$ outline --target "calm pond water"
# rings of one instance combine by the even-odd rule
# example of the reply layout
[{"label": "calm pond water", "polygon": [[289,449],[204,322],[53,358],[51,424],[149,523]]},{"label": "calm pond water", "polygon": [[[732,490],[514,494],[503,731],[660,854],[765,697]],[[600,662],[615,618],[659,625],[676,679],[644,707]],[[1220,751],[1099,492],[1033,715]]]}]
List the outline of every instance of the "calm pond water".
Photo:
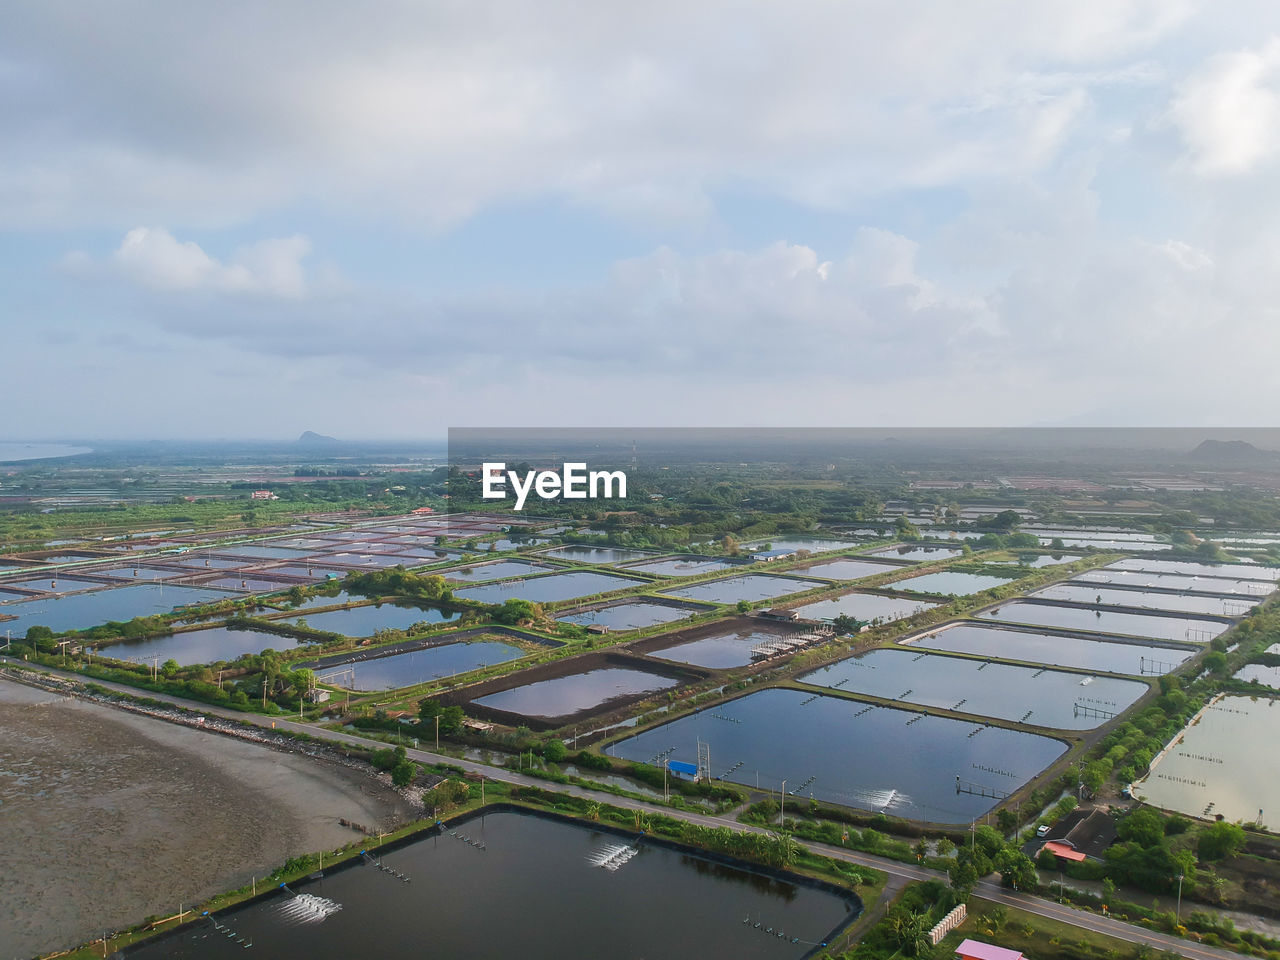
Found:
[{"label": "calm pond water", "polygon": [[1261,812],[1264,824],[1272,826],[1280,819],[1280,757],[1273,747],[1280,736],[1280,700],[1229,695],[1214,703],[1191,721],[1167,752],[1153,764],[1150,774],[1133,788],[1136,796],[1157,806],[1199,817],[1223,816],[1228,821],[1255,821]]},{"label": "calm pond water", "polygon": [[1031,598],[1040,597],[1095,604],[1100,596],[1102,605],[1138,607],[1179,612],[1212,614],[1219,616],[1240,616],[1257,603],[1257,599],[1242,597],[1230,599],[1147,592],[1136,590],[1110,588],[1098,585],[1065,583],[1053,585],[1029,594]]},{"label": "calm pond water", "polygon": [[[1195,651],[1118,641],[1057,636],[1039,632],[1004,629],[961,623],[907,642],[910,646],[1051,665],[1134,675],[1156,671],[1164,673],[1191,658]],[[1152,661],[1165,666],[1157,668]]]},{"label": "calm pond water", "polygon": [[566,545],[549,550],[541,554],[543,556],[593,564],[615,564],[652,556],[648,551],[614,547],[599,547],[583,545]]},{"label": "calm pond water", "polygon": [[1105,716],[1089,716],[1089,709],[1117,715],[1148,690],[1146,683],[920,653],[907,650],[880,649],[833,664],[797,678],[802,682],[911,703],[1061,729],[1091,729],[1107,721]]},{"label": "calm pond water", "polygon": [[994,561],[994,562],[1033,568],[1039,568],[1070,563],[1080,559],[1082,555],[1058,554],[1046,554],[1030,558],[1021,558],[1015,561]]},{"label": "calm pond water", "polygon": [[355,637],[368,637],[382,629],[392,629],[403,630],[419,622],[434,623],[447,622],[458,618],[460,614],[429,607],[423,608],[415,606],[385,603],[347,608],[285,619],[289,623],[298,623],[304,619],[308,628]]},{"label": "calm pond water", "polygon": [[964,596],[1007,584],[1012,581],[1008,578],[951,571],[941,571],[894,582],[890,585],[892,589],[946,595]]},{"label": "calm pond water", "polygon": [[620,631],[637,629],[658,624],[672,622],[692,616],[696,611],[640,600],[611,605],[606,607],[558,617],[558,621],[586,626],[601,625]]},{"label": "calm pond water", "polygon": [[267,649],[278,651],[292,650],[304,642],[292,637],[250,630],[235,630],[224,627],[215,627],[142,640],[128,640],[110,644],[100,648],[101,655],[124,660],[148,661],[157,656],[162,663],[171,658],[183,666],[234,660],[245,654],[257,654]]},{"label": "calm pond water", "polygon": [[639,581],[590,571],[573,571],[520,581],[501,582],[466,588],[455,591],[455,596],[486,603],[499,604],[510,598],[518,598],[537,603],[551,603],[620,590],[641,585]]},{"label": "calm pond water", "polygon": [[1222,578],[1230,580],[1268,580],[1274,582],[1280,579],[1280,568],[1245,564],[1216,564],[1186,561],[1163,560],[1144,558],[1126,558],[1110,565],[1107,569],[1132,570]]},{"label": "calm pond water", "polygon": [[1231,580],[1180,574],[1161,574],[1143,571],[1118,570],[1109,566],[1098,570],[1085,572],[1075,576],[1069,583],[1089,583],[1112,584],[1134,587],[1156,587],[1261,598],[1270,593],[1275,587],[1270,582],[1259,580]]},{"label": "calm pond water", "polygon": [[313,558],[316,563],[361,568],[384,569],[396,566],[410,566],[414,564],[401,557],[384,554],[369,553],[365,554],[345,552],[326,554],[315,554]]},{"label": "calm pond water", "polygon": [[1187,617],[1163,617],[1152,615],[1120,613],[1102,609],[1084,609],[1051,605],[1019,600],[1005,603],[995,610],[979,614],[978,618],[1000,621],[1178,641],[1205,642],[1228,629],[1229,624],[1216,621]]},{"label": "calm pond water", "polygon": [[738,629],[729,629],[669,647],[651,651],[649,655],[665,660],[716,669],[721,669],[750,664],[752,648],[761,643],[776,638],[786,632],[757,627],[745,627]]},{"label": "calm pond water", "polygon": [[796,551],[805,550],[811,553],[818,553],[851,548],[861,545],[857,540],[810,537],[784,537],[753,541],[750,545],[741,548],[744,553],[757,552],[765,550],[783,550]]},{"label": "calm pond water", "polygon": [[483,582],[518,576],[525,576],[535,573],[544,573],[557,568],[549,565],[520,560],[501,560],[492,562],[461,567],[443,572],[442,576],[451,581]]},{"label": "calm pond water", "polygon": [[667,576],[684,577],[699,575],[738,566],[740,564],[725,559],[694,556],[682,556],[630,564],[623,568],[629,571]]},{"label": "calm pond water", "polygon": [[355,691],[378,691],[408,686],[472,671],[486,666],[509,661],[524,656],[525,652],[515,645],[494,640],[477,640],[427,648],[379,657],[355,658],[321,668],[317,672],[325,674],[351,667],[354,672],[354,680],[339,677],[334,681]]},{"label": "calm pond water", "polygon": [[1010,792],[1032,778],[1066,750],[1063,742],[1036,735],[791,690],[767,689],[668,723],[610,745],[605,752],[631,760],[651,762],[660,755],[696,763],[698,740],[710,744],[712,774],[745,785],[778,788],[783,780],[796,795],[920,820],[966,824],[995,805],[992,799],[955,791],[955,776]]},{"label": "calm pond water", "polygon": [[295,560],[307,555],[305,551],[301,551],[278,547],[247,545],[216,549],[221,556],[257,559],[272,559]]},{"label": "calm pond water", "polygon": [[1234,674],[1234,678],[1248,682],[1255,682],[1261,685],[1280,690],[1280,667],[1270,666],[1259,664],[1247,664]]},{"label": "calm pond water", "polygon": [[59,594],[76,591],[99,588],[105,586],[102,582],[87,580],[80,580],[65,576],[44,576],[5,581],[4,586],[16,587],[51,592]]},{"label": "calm pond water", "polygon": [[232,594],[223,591],[148,583],[58,597],[0,604],[0,614],[16,616],[16,620],[0,620],[0,632],[11,630],[14,637],[23,636],[30,626],[41,625],[56,631],[84,629],[112,621],[127,621],[136,617],[169,612],[179,607],[232,598]]},{"label": "calm pond water", "polygon": [[290,607],[291,610],[302,611],[323,607],[338,606],[345,603],[358,601],[364,598],[349,594],[344,590],[339,590],[332,596],[322,595],[309,597],[296,607]]},{"label": "calm pond water", "polygon": [[[638,852],[613,872],[594,865],[592,859],[633,841],[627,836],[516,812],[496,812],[467,820],[455,832],[485,845],[483,850],[448,833],[431,835],[377,856],[384,865],[413,880],[406,884],[366,863],[327,872],[325,878],[293,884],[292,893],[341,906],[319,922],[300,923],[288,917],[301,906],[285,891],[245,907],[219,914],[218,921],[254,945],[252,952],[267,957],[303,957],[319,960],[401,956],[416,952],[443,958],[519,957],[524,960],[597,960],[604,945],[615,960],[649,960],[680,955],[718,960],[800,960],[861,911],[856,899],[754,873],[745,867],[713,862],[694,853],[639,841]],[[165,957],[204,960],[246,956],[244,947],[205,920],[129,955],[142,960]],[[785,938],[766,933],[765,927],[786,932]]]},{"label": "calm pond water", "polygon": [[706,582],[662,591],[667,594],[687,599],[720,603],[735,603],[742,600],[754,602],[800,592],[824,585],[821,581],[794,579],[765,574],[750,574],[742,576]]},{"label": "calm pond water", "polygon": [[294,585],[292,582],[264,578],[238,573],[227,576],[212,579],[207,582],[208,586],[239,592],[269,593],[288,589]]},{"label": "calm pond water", "polygon": [[229,559],[196,555],[183,557],[166,556],[163,561],[195,571],[217,569],[236,569],[250,565],[245,559]]},{"label": "calm pond water", "polygon": [[190,576],[190,573],[178,570],[142,567],[123,567],[125,568],[95,569],[96,574],[121,580],[135,580],[141,582],[153,580],[168,579],[183,576]]},{"label": "calm pond water", "polygon": [[836,598],[805,604],[794,608],[802,618],[831,621],[842,614],[863,622],[879,621],[885,622],[904,618],[938,605],[933,601],[911,598],[888,597],[879,595],[852,592]]},{"label": "calm pond water", "polygon": [[881,556],[896,559],[908,560],[916,562],[937,561],[961,555],[962,551],[960,547],[916,545],[906,545],[908,546],[890,547],[870,552],[867,556]]},{"label": "calm pond water", "polygon": [[566,716],[603,705],[614,699],[663,690],[677,685],[677,679],[637,669],[620,667],[606,667],[535,682],[488,695],[474,702],[480,705],[524,716],[548,720]]},{"label": "calm pond water", "polygon": [[1056,537],[1089,540],[1110,540],[1131,543],[1151,543],[1157,540],[1154,534],[1146,533],[1084,528],[1058,528],[1034,526],[1025,526],[1024,532],[1051,538]]},{"label": "calm pond water", "polygon": [[1041,546],[1050,546],[1059,545],[1070,548],[1093,548],[1101,550],[1137,550],[1157,552],[1173,549],[1171,544],[1167,544],[1121,540],[1092,539],[1069,537],[1040,537]]},{"label": "calm pond water", "polygon": [[798,568],[793,568],[791,572],[802,575],[835,580],[854,580],[883,574],[902,568],[897,565],[865,560],[843,558],[819,562]]}]

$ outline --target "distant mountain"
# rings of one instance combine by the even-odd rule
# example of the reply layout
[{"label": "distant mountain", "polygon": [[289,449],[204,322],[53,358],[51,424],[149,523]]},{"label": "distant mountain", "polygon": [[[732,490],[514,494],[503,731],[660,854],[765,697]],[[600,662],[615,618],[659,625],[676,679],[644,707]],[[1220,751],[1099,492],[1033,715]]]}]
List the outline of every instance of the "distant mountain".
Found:
[{"label": "distant mountain", "polygon": [[297,442],[299,445],[312,446],[329,446],[343,443],[335,438],[310,431],[306,431],[299,437]]},{"label": "distant mountain", "polygon": [[1197,461],[1222,465],[1272,465],[1280,462],[1280,452],[1261,449],[1248,442],[1240,440],[1222,441],[1207,438],[1189,454],[1190,458]]}]

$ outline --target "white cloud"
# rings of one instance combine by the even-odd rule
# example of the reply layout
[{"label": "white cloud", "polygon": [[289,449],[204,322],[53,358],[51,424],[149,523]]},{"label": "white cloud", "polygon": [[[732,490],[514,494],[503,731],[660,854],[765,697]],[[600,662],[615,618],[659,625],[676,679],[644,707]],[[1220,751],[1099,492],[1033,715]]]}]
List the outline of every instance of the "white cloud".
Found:
[{"label": "white cloud", "polygon": [[1090,91],[1147,84],[1152,48],[1179,28],[1194,11],[1190,3],[1167,0],[982,0],[964,4],[938,0],[909,5],[758,0],[732,6],[657,0],[647,5],[599,5],[586,17],[576,0],[553,0],[526,9],[491,0],[430,4],[374,3],[360,9],[290,0],[263,6],[184,7],[144,0],[125,18],[108,6],[11,5],[0,12],[0,64],[9,63],[14,96],[0,102],[0,224],[218,224],[302,202],[447,226],[489,205],[548,195],[639,218],[706,217],[714,190],[745,184],[815,205],[840,209],[880,190],[1030,174],[1052,160],[1087,123]]},{"label": "white cloud", "polygon": [[211,291],[241,294],[248,293],[298,299],[307,293],[307,285],[302,260],[310,251],[310,242],[303,236],[265,240],[237,251],[226,265],[207,253],[193,241],[178,241],[167,229],[156,227],[138,227],[129,231],[111,258],[110,265],[135,282],[154,289],[170,291]]},{"label": "white cloud", "polygon": [[1178,129],[1189,153],[1192,168],[1197,174],[1208,177],[1230,176],[1248,173],[1275,155],[1280,146],[1280,38],[1273,38],[1262,47],[1217,55],[1180,85],[1169,110],[1169,117]]}]

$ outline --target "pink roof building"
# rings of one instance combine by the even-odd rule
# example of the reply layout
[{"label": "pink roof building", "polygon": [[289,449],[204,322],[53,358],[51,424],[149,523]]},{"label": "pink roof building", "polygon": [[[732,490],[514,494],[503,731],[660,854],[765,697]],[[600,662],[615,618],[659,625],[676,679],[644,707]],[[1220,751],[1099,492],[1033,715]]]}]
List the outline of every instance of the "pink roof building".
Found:
[{"label": "pink roof building", "polygon": [[1022,952],[988,944],[967,938],[957,947],[956,956],[957,960],[1025,960]]}]

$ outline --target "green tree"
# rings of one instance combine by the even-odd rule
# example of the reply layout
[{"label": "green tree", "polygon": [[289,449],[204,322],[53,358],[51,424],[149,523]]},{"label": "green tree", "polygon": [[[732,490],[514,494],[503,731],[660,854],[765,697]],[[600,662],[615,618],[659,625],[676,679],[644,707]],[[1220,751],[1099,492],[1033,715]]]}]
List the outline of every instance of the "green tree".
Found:
[{"label": "green tree", "polygon": [[412,783],[416,775],[416,766],[413,762],[406,759],[401,759],[395,763],[391,770],[392,781],[395,786],[400,787],[405,787]]},{"label": "green tree", "polygon": [[1197,839],[1197,852],[1201,860],[1216,861],[1236,856],[1244,846],[1246,835],[1242,827],[1224,820],[1213,823],[1201,830]]},{"label": "green tree", "polygon": [[1002,850],[997,859],[997,868],[1005,885],[1024,890],[1034,889],[1039,883],[1035,865],[1027,855],[1015,848],[1010,847]]},{"label": "green tree", "polygon": [[927,955],[930,945],[927,935],[932,925],[928,911],[914,911],[899,909],[892,914],[889,919],[892,936],[898,948],[905,956],[914,957]]},{"label": "green tree", "polygon": [[1003,807],[997,814],[997,825],[999,830],[1006,836],[1012,835],[1017,826],[1017,819],[1013,812]]},{"label": "green tree", "polygon": [[1135,843],[1144,848],[1156,847],[1164,844],[1164,831],[1161,816],[1147,807],[1134,812],[1117,824],[1117,833],[1120,840]]}]

